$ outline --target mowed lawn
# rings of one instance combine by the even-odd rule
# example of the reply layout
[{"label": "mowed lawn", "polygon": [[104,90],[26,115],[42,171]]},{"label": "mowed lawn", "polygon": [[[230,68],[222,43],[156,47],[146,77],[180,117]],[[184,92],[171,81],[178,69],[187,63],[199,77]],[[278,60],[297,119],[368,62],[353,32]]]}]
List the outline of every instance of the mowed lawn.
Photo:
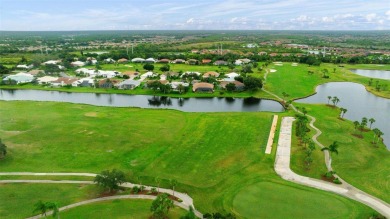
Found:
[{"label": "mowed lawn", "polygon": [[[155,177],[162,178],[161,187],[170,187],[169,180],[175,178],[178,182],[177,190],[193,196],[195,205],[201,212],[232,211],[238,214],[244,214],[245,208],[234,209],[233,204],[237,194],[246,188],[264,181],[270,181],[285,185],[285,190],[299,196],[305,193],[294,189],[295,185],[281,179],[273,170],[274,156],[264,154],[265,146],[272,120],[272,113],[186,113],[170,110],[151,110],[132,108],[114,108],[62,103],[16,101],[12,102],[0,101],[0,134],[10,153],[0,163],[2,171],[65,172],[92,172],[97,173],[103,170],[115,168],[123,170],[132,182],[139,182],[136,178],[140,176],[143,184],[156,185]],[[369,215],[373,210],[351,200],[345,200],[354,208],[342,207],[354,212]],[[281,194],[277,192],[258,197],[260,203],[277,198]],[[337,202],[333,194],[323,193],[320,199],[329,199],[329,202]],[[296,207],[306,211],[304,207],[313,200],[310,198],[300,203],[296,203]],[[316,200],[318,190],[309,190],[309,196]],[[285,212],[275,212],[274,218],[284,218]],[[340,211],[340,206],[329,206],[330,211]],[[307,211],[313,212],[324,207],[319,205]],[[272,210],[280,208],[280,202],[275,202]],[[25,207],[22,205],[13,205],[14,210]],[[246,205],[249,210],[253,205]],[[253,196],[248,191],[247,196]],[[326,214],[323,218],[329,218]]]},{"label": "mowed lawn", "polygon": [[[72,219],[76,218],[80,219],[101,218],[111,218],[142,219],[146,219],[150,218],[152,214],[150,210],[150,207],[152,203],[152,200],[114,200],[110,201],[98,202],[86,205],[80,206],[60,213],[61,218],[67,218]],[[173,219],[177,219],[185,215],[187,211],[176,206],[170,210],[167,218]]]},{"label": "mowed lawn", "polygon": [[[234,209],[238,212],[240,217],[245,218],[274,218],[274,215],[278,215],[278,217],[287,219],[304,218],[332,218],[345,219],[368,218],[369,215],[367,215],[368,207],[359,206],[343,197],[334,194],[330,194],[325,192],[316,190],[315,194],[313,195],[314,189],[309,188],[305,188],[302,186],[287,186],[282,184],[271,182],[259,182],[259,183],[249,186],[241,190],[236,196],[233,202]],[[266,197],[268,198],[259,199],[259,197]],[[253,207],[249,208],[248,209],[248,205]]]},{"label": "mowed lawn", "polygon": [[44,202],[56,202],[60,207],[88,199],[98,198],[100,190],[94,185],[63,184],[0,184],[0,198],[1,202],[0,209],[0,218],[14,219],[19,218],[24,218],[39,214],[40,213],[33,213],[35,204],[40,200]]},{"label": "mowed lawn", "polygon": [[[360,189],[380,198],[386,202],[390,202],[390,179],[390,153],[382,142],[377,145],[371,143],[374,135],[372,131],[367,132],[363,132],[363,139],[351,135],[356,133],[353,122],[346,120],[342,120],[338,119],[340,109],[322,105],[294,104],[297,106],[303,106],[308,110],[308,114],[317,118],[315,125],[324,133],[317,139],[328,147],[333,141],[337,141],[339,145],[339,155],[332,154],[332,165],[337,174],[345,180]],[[323,159],[314,159],[314,162],[323,163]],[[304,170],[300,173],[304,174]]]}]

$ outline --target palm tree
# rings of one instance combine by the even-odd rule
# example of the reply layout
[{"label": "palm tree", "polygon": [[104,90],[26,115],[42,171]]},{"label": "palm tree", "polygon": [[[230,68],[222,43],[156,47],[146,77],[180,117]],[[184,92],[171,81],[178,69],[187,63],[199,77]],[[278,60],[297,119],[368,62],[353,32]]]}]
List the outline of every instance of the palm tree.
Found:
[{"label": "palm tree", "polygon": [[378,143],[380,138],[384,133],[380,130],[378,128],[377,137],[378,135],[377,143]]},{"label": "palm tree", "polygon": [[158,176],[157,178],[156,176],[155,181],[156,182],[158,186],[157,193],[159,193],[159,189],[161,180]]},{"label": "palm tree", "polygon": [[0,140],[0,159],[3,159],[7,153],[7,146],[3,143],[2,142],[1,138]]},{"label": "palm tree", "polygon": [[342,119],[343,117],[348,110],[344,108],[343,107],[343,111],[342,109],[343,112]]},{"label": "palm tree", "polygon": [[329,147],[325,147],[320,150],[322,151],[327,150],[331,152],[331,153],[335,153],[338,154],[338,150],[337,149],[339,145],[338,145],[337,141],[334,141]]},{"label": "palm tree", "polygon": [[355,129],[356,131],[360,123],[358,121],[354,121],[354,124],[353,122]]},{"label": "palm tree", "polygon": [[53,213],[52,214],[53,217],[61,218],[59,216],[59,208],[57,203],[51,202],[47,202],[46,205],[48,210],[52,210]]},{"label": "palm tree", "polygon": [[380,131],[378,128],[375,128],[373,129],[374,135],[373,143],[376,144],[376,141],[375,140],[378,135]]},{"label": "palm tree", "polygon": [[365,117],[363,117],[361,122],[361,126],[364,128],[367,124],[368,123],[368,119]]},{"label": "palm tree", "polygon": [[175,188],[178,182],[176,181],[178,180],[172,179],[171,178],[170,183],[172,187],[173,192],[173,196],[175,196]]},{"label": "palm tree", "polygon": [[370,130],[372,125],[376,120],[374,118],[370,118],[369,120],[370,124]]},{"label": "palm tree", "polygon": [[177,89],[181,95],[182,93],[183,92],[185,88],[184,89],[184,85],[180,84],[177,86]]},{"label": "palm tree", "polygon": [[40,212],[40,214],[46,218],[46,214],[48,210],[48,207],[46,203],[45,203],[40,200],[34,205],[35,207],[35,208],[33,212],[35,213],[36,212]]},{"label": "palm tree", "polygon": [[331,96],[326,97],[328,98],[328,105],[331,104],[329,103],[332,98]]}]

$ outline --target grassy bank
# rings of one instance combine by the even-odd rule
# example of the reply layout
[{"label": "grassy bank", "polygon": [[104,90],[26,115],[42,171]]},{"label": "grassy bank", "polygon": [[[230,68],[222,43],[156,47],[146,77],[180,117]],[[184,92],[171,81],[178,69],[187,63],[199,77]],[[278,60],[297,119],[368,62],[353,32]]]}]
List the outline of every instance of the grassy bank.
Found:
[{"label": "grassy bank", "polygon": [[[287,99],[295,99],[305,97],[315,93],[315,89],[318,85],[329,82],[353,82],[363,84],[369,92],[381,97],[390,98],[390,91],[389,87],[386,91],[376,91],[375,86],[369,86],[368,82],[370,78],[357,75],[353,73],[346,67],[342,67],[332,64],[321,64],[321,66],[310,66],[303,64],[298,64],[298,66],[292,66],[291,63],[283,63],[282,67],[273,64],[269,66],[269,69],[276,70],[276,72],[270,72],[267,77],[265,88],[273,92],[283,98],[283,93],[287,93],[288,95]],[[390,81],[388,80],[374,79],[374,82],[378,80],[379,84],[390,86]],[[323,78],[324,74],[322,69],[328,69],[326,75],[330,78]]]},{"label": "grassy bank", "polygon": [[[7,146],[9,152],[5,160],[0,163],[2,171],[67,172],[99,172],[106,169],[117,168],[123,170],[131,181],[138,182],[136,178],[140,176],[143,184],[156,185],[155,177],[161,178],[161,187],[170,187],[169,180],[175,178],[178,182],[177,190],[190,194],[194,198],[195,206],[202,212],[231,211],[243,216],[253,205],[234,205],[236,198],[245,199],[245,194],[251,196],[251,192],[244,192],[261,182],[268,182],[280,184],[285,192],[293,194],[295,197],[308,197],[297,201],[294,197],[287,197],[302,212],[314,212],[324,207],[320,205],[313,205],[311,210],[304,207],[321,198],[328,203],[337,203],[327,207],[331,213],[318,216],[324,218],[332,217],[334,213],[350,211],[351,215],[369,215],[373,210],[353,201],[345,199],[345,205],[340,206],[335,195],[299,186],[281,179],[273,170],[274,156],[263,154],[272,120],[272,113],[186,113],[169,110],[155,110],[100,107],[62,103],[32,102],[8,102],[0,101],[0,135]],[[282,211],[284,204],[279,202],[269,202],[273,206],[273,218],[285,218],[286,213]],[[278,199],[280,192],[267,192],[257,198],[259,202]],[[13,206],[14,210],[24,206]]]}]

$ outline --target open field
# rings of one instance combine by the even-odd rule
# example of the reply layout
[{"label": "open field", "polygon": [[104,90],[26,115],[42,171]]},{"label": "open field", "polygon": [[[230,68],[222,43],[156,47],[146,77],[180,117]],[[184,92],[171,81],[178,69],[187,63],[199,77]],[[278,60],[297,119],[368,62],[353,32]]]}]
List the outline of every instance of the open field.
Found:
[{"label": "open field", "polygon": [[[99,218],[115,218],[138,219],[148,219],[152,215],[150,211],[150,207],[152,202],[151,200],[115,200],[111,201],[99,202],[78,207],[61,212],[61,218],[67,218],[71,219],[76,218],[80,219]],[[177,219],[186,214],[186,211],[176,206],[169,211],[168,218],[171,219]]]},{"label": "open field", "polygon": [[[351,134],[356,133],[352,121],[338,119],[340,110],[335,108],[323,105],[317,105],[299,104],[295,103],[296,106],[303,106],[307,109],[309,114],[317,118],[315,125],[324,133],[317,139],[326,146],[330,145],[334,140],[339,143],[338,155],[332,154],[332,165],[337,174],[349,183],[360,189],[380,198],[386,202],[390,202],[390,197],[385,194],[390,194],[390,184],[389,180],[390,166],[390,153],[382,143],[378,143],[378,147],[373,145],[370,141],[372,141],[374,135],[372,131],[367,132],[363,132],[364,139],[357,138]],[[319,165],[323,165],[323,159],[313,159]],[[319,174],[307,174],[303,171],[299,174],[308,175],[314,177]]]},{"label": "open field", "polygon": [[[237,198],[255,200],[249,192],[243,192],[262,182],[281,184],[285,193],[295,194],[294,197],[304,196],[309,198],[297,201],[292,197],[284,197],[294,203],[295,207],[301,209],[300,214],[307,214],[324,209],[322,205],[309,205],[316,200],[321,199],[328,203],[339,203],[340,197],[327,193],[286,182],[277,176],[273,170],[274,156],[264,154],[265,147],[273,114],[269,113],[186,113],[169,110],[153,110],[126,108],[111,108],[61,103],[35,102],[8,102],[0,101],[0,135],[9,148],[9,155],[0,163],[2,171],[68,172],[93,172],[98,173],[102,170],[116,168],[123,170],[131,181],[138,183],[135,176],[140,176],[143,184],[156,185],[154,177],[162,178],[161,187],[170,187],[169,180],[176,179],[179,183],[176,190],[187,193],[194,198],[194,205],[203,213],[228,210],[244,216],[253,206],[237,204]],[[319,215],[328,218],[336,212],[347,212],[351,215],[369,215],[373,210],[351,200],[344,199],[344,205],[328,205],[329,214]],[[285,212],[279,211],[286,203],[274,202],[273,218],[285,218]],[[280,193],[266,192],[263,196],[259,196],[259,202],[277,199]],[[25,205],[12,206],[14,210]],[[14,187],[6,191],[17,189]],[[7,193],[0,192],[0,196]],[[310,210],[305,207],[312,206]]]},{"label": "open field", "polygon": [[[291,66],[291,63],[283,63],[282,67],[273,64],[269,66],[269,69],[274,69],[277,71],[268,74],[265,88],[273,92],[279,96],[283,97],[282,93],[284,92],[290,95],[285,99],[293,99],[305,97],[314,93],[315,93],[316,86],[323,83],[339,81],[346,81],[359,83],[366,86],[367,90],[379,96],[390,98],[390,89],[378,92],[372,87],[368,87],[369,78],[357,75],[352,73],[348,69],[331,64],[322,64],[320,67],[316,66],[309,66],[304,64],[300,64],[297,66]],[[374,79],[377,80],[382,84],[386,84],[390,87],[390,81],[388,80]],[[323,78],[322,69],[327,69],[329,78]],[[313,74],[307,72],[312,70]]]}]

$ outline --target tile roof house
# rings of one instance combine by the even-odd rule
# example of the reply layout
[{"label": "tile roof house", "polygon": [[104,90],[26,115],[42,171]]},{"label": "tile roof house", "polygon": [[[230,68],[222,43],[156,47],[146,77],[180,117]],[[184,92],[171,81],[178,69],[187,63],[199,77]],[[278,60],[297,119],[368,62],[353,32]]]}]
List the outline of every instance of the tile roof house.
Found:
[{"label": "tile roof house", "polygon": [[130,90],[131,90],[139,86],[141,83],[140,81],[132,80],[128,79],[130,80],[126,80],[121,82],[116,85],[119,89]]},{"label": "tile roof house", "polygon": [[206,73],[201,77],[205,78],[212,77],[219,77],[220,74],[216,72],[212,71]]},{"label": "tile roof house", "polygon": [[220,83],[220,87],[226,89],[226,85],[231,83],[235,85],[237,91],[241,91],[244,90],[245,86],[242,82],[236,81],[223,81]]},{"label": "tile roof house", "polygon": [[113,88],[115,84],[116,84],[120,81],[116,80],[108,79],[103,79],[105,80],[100,80],[98,84],[99,84],[99,88]]},{"label": "tile roof house", "polygon": [[193,84],[193,92],[213,92],[214,90],[214,85],[209,83],[199,82],[201,83],[197,83]]}]

